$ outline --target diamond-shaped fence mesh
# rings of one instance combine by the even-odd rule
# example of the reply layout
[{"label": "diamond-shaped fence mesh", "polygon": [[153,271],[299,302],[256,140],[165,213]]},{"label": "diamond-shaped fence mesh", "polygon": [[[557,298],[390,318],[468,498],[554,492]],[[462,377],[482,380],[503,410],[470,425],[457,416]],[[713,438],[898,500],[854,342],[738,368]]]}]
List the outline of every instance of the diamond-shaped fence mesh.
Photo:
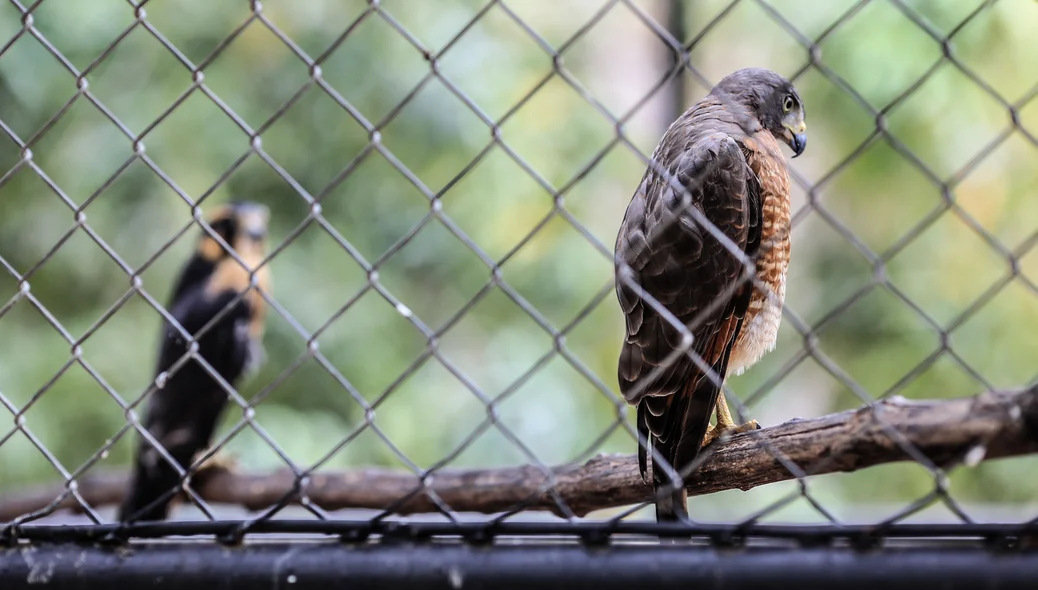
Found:
[{"label": "diamond-shaped fence mesh", "polygon": [[[148,403],[178,370],[201,357],[196,346],[159,376],[153,370],[162,328],[169,321],[189,343],[204,337],[179,326],[168,297],[202,235],[226,238],[210,225],[209,213],[232,199],[258,202],[270,209],[265,267],[271,286],[252,290],[267,304],[262,363],[240,380],[219,380],[227,403],[207,450],[177,469],[183,485],[169,519],[186,523],[169,531],[249,533],[289,520],[298,531],[366,534],[404,516],[442,531],[505,531],[518,520],[554,524],[554,532],[627,530],[625,524],[654,518],[646,485],[637,476],[635,411],[618,392],[616,366],[625,326],[614,288],[614,242],[626,209],[667,126],[729,72],[748,66],[769,67],[793,81],[805,105],[811,143],[790,166],[792,252],[777,346],[745,374],[724,381],[736,423],[755,418],[766,429],[730,438],[762,473],[724,474],[725,444],[703,451],[707,495],[693,495],[688,508],[693,522],[715,532],[771,524],[888,527],[911,523],[1024,525],[1037,516],[1033,457],[982,462],[990,441],[968,436],[925,444],[945,401],[1035,387],[1034,328],[1038,323],[1038,48],[1031,30],[1038,14],[1036,2],[678,0],[188,3],[50,0],[10,1],[0,7],[0,400],[0,521],[5,539],[30,538],[53,523],[118,532],[116,513],[140,441],[177,464],[143,422]],[[827,439],[798,438],[818,456],[791,455],[775,426],[861,408]],[[934,402],[898,423],[898,398]],[[971,413],[952,414],[943,429],[955,433]],[[846,424],[873,419],[865,435]]]}]

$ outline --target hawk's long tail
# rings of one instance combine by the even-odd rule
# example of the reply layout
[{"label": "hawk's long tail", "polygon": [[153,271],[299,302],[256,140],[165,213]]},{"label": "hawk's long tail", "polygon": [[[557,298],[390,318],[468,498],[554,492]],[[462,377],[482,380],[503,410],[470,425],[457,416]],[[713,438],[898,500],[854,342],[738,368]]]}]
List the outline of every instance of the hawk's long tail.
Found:
[{"label": "hawk's long tail", "polygon": [[[680,435],[668,437],[667,443],[658,444],[658,451],[679,474],[696,460],[705,437],[720,388],[707,378],[702,378],[694,388],[686,391],[671,409],[674,413],[674,419],[682,421]],[[656,498],[656,514],[657,522],[688,522],[687,493],[684,485],[677,489]],[[662,468],[654,465],[653,472],[654,491],[658,492],[670,486],[670,479]]]},{"label": "hawk's long tail", "polygon": [[[724,346],[723,352],[712,368],[714,375],[705,375],[690,384],[671,405],[667,413],[671,422],[667,427],[668,435],[663,437],[666,442],[659,445],[658,451],[679,474],[695,462],[699,454],[726,375],[730,353],[742,324],[741,317],[736,323],[732,335]],[[687,493],[683,482],[681,488],[657,498],[656,505],[657,522],[688,522]],[[669,487],[669,479],[662,470],[653,468],[654,488],[656,492],[665,487]],[[639,413],[639,419],[650,417]],[[685,478],[689,477],[690,473],[683,474]]]}]

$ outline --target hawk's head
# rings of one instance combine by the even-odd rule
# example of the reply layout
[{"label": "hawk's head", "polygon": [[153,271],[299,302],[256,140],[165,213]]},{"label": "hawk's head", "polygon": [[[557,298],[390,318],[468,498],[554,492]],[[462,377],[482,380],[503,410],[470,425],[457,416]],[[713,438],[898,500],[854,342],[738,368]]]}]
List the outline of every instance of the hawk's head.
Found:
[{"label": "hawk's head", "polygon": [[787,79],[773,71],[762,68],[746,68],[735,72],[722,79],[713,90],[712,94],[723,100],[734,100],[748,109],[756,118],[760,125],[788,144],[794,152],[794,157],[799,156],[804,150],[807,142],[805,116],[803,104],[795,88]]}]

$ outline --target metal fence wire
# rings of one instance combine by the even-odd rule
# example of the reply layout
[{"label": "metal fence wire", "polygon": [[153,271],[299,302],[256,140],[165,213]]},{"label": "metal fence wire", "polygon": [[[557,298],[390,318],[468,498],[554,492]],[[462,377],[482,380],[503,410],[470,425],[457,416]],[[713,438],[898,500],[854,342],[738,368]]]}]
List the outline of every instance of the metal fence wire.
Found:
[{"label": "metal fence wire", "polygon": [[[818,3],[765,0],[603,0],[569,3],[523,1],[247,3],[10,1],[0,11],[0,386],[0,538],[9,546],[44,550],[51,541],[134,543],[142,572],[174,575],[183,561],[151,561],[143,540],[187,535],[229,543],[280,535],[233,566],[211,565],[211,582],[263,570],[314,534],[355,542],[464,538],[423,580],[455,587],[483,578],[462,566],[485,558],[485,584],[538,571],[544,584],[567,577],[552,561],[508,553],[507,540],[553,547],[560,562],[626,585],[647,564],[686,582],[696,566],[720,568],[717,553],[672,561],[671,548],[638,546],[658,534],[694,533],[694,544],[784,546],[804,569],[822,544],[944,547],[952,538],[1024,547],[1035,517],[1033,459],[1023,455],[1033,450],[1033,328],[1038,320],[1038,207],[1034,198],[1038,120],[1037,50],[1027,25],[1038,21],[1038,5],[1032,2],[867,0]],[[794,82],[804,100],[812,145],[791,167],[793,252],[778,346],[752,369],[724,384],[734,414],[766,427],[705,448],[692,479],[689,525],[658,525],[653,520],[651,488],[637,473],[635,412],[617,392],[616,365],[624,324],[615,293],[613,242],[623,214],[666,126],[730,71],[749,65],[769,66]],[[208,215],[229,199],[260,202],[269,208],[268,289],[251,279],[268,312],[262,364],[254,374],[220,385],[229,400],[207,450],[181,466],[143,424],[149,401],[197,352],[202,333],[181,332],[188,349],[168,372],[150,373],[175,276],[203,234],[225,240]],[[872,553],[873,564],[830,555],[829,575],[873,582],[882,574],[913,584],[954,574],[960,583],[1027,578],[1021,561],[992,566],[977,548],[922,572]],[[177,468],[179,501],[165,522],[122,524],[115,516],[140,439]],[[302,582],[303,574],[398,576],[387,560],[314,554],[282,579]],[[731,576],[777,573],[758,554],[743,553],[727,566]],[[598,557],[555,544],[564,538],[644,552]],[[45,581],[67,564],[55,553],[46,573],[23,559],[5,570]],[[102,545],[87,561],[101,573],[113,557]],[[470,553],[476,543],[495,543],[494,557]]]}]

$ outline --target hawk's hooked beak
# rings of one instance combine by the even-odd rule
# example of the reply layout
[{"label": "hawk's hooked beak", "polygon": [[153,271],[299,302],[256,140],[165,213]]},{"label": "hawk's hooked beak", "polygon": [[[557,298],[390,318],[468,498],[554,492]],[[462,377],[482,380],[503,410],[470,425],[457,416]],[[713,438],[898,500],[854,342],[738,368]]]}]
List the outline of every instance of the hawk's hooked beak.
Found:
[{"label": "hawk's hooked beak", "polygon": [[793,158],[797,157],[802,154],[802,153],[806,147],[807,137],[806,133],[798,133],[793,135],[793,139],[791,143],[791,146],[794,151],[794,155]]},{"label": "hawk's hooked beak", "polygon": [[800,116],[795,121],[783,122],[786,132],[785,131],[786,141],[794,152],[793,159],[802,154],[806,147],[807,140],[806,129],[806,124]]}]

